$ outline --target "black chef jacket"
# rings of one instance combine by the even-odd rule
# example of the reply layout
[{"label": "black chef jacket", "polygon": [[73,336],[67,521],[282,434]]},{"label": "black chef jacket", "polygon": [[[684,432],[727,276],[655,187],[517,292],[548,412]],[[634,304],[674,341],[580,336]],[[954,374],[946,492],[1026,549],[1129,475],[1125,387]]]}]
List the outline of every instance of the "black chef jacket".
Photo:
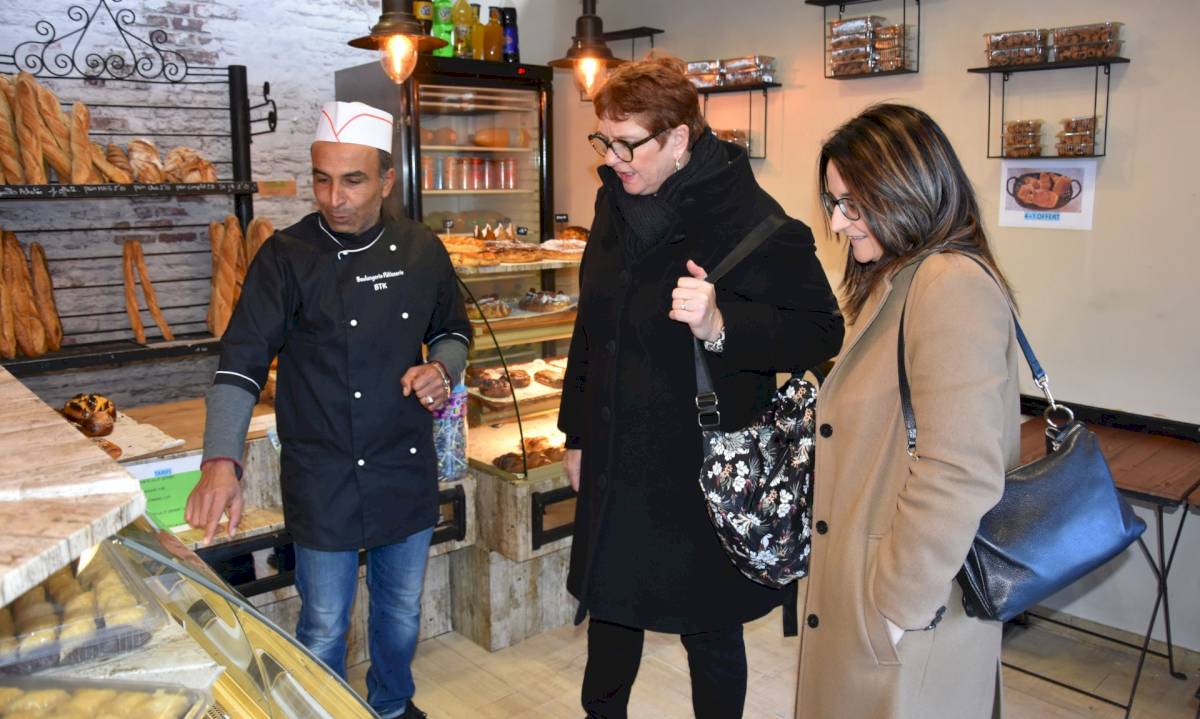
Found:
[{"label": "black chef jacket", "polygon": [[449,340],[470,344],[471,331],[450,260],[442,244],[430,230],[407,219],[389,220],[358,236],[331,233],[317,212],[267,240],[248,268],[240,298],[221,342],[220,367],[213,382],[237,385],[257,396],[266,379],[270,363],[277,354],[276,420],[282,447],[280,477],[286,525],[298,544],[328,551],[375,547],[393,543],[435,524],[437,515],[437,476],[431,416],[415,394],[403,397],[400,381],[407,369],[422,362],[421,346]]}]

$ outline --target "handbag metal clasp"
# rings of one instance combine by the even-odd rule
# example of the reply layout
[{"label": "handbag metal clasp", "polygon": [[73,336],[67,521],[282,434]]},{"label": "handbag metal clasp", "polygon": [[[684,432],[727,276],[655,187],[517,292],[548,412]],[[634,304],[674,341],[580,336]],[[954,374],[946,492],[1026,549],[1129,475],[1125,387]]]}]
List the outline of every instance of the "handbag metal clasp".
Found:
[{"label": "handbag metal clasp", "polygon": [[707,392],[696,395],[695,400],[695,405],[698,411],[698,425],[703,429],[709,430],[719,427],[721,420],[721,413],[717,408],[719,405],[719,399],[715,392]]}]

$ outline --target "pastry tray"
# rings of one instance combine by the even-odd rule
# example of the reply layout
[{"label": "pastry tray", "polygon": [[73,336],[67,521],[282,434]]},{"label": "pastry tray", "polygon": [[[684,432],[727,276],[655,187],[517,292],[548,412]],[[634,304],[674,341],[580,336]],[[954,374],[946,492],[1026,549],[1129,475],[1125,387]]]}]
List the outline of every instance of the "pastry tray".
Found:
[{"label": "pastry tray", "polygon": [[[123,695],[132,693],[145,694],[147,699],[154,696],[165,697],[177,696],[183,698],[174,713],[159,712],[152,715],[161,719],[197,719],[203,716],[211,701],[205,693],[176,684],[99,679],[28,677],[0,677],[0,704],[7,705],[11,702],[20,701],[21,695],[5,696],[18,689],[23,696],[36,692],[66,692],[68,696],[49,706],[45,706],[35,715],[50,717],[59,716],[58,712],[69,705],[79,711],[69,716],[97,715],[112,716],[151,716],[137,712],[145,703],[145,699],[139,702],[131,697],[114,706],[106,706]],[[95,705],[70,705],[70,701],[77,699],[85,692],[92,694],[107,691],[115,692]],[[13,716],[26,714],[18,711]]]},{"label": "pastry tray", "polygon": [[[567,306],[547,312],[537,312],[528,310],[520,309],[517,305],[518,300],[504,300],[511,308],[511,313],[503,317],[491,318],[487,318],[488,323],[493,325],[502,324],[508,321],[527,319],[536,317],[551,316],[571,311],[577,309],[577,298],[571,296],[571,301]],[[484,320],[472,318],[470,322],[480,325],[484,325]]]},{"label": "pastry tray", "polygon": [[[477,469],[511,481],[530,480],[560,476],[563,471],[562,461],[534,468],[523,474],[508,472],[495,466],[491,461],[502,454],[519,451],[521,436],[515,422],[496,425],[486,425],[470,428],[468,435],[468,457],[471,465]],[[565,443],[566,437],[557,427],[557,413],[525,419],[522,423],[523,434],[526,439],[539,436],[546,436],[552,445],[561,445]]]},{"label": "pastry tray", "polygon": [[[529,373],[530,379],[529,387],[515,388],[517,402],[523,403],[561,396],[562,388],[554,388],[540,383],[533,377],[537,371],[552,369],[562,369],[553,366],[540,359],[524,363],[508,365],[509,370],[523,370]],[[500,410],[512,407],[513,399],[511,394],[500,397],[488,397],[483,395],[477,387],[468,387],[468,395],[490,410]],[[489,368],[499,371],[503,367],[497,366]]]},{"label": "pastry tray", "polygon": [[[32,648],[21,650],[21,643],[35,632],[19,633],[14,627],[14,635],[0,640],[0,674],[28,674],[52,667],[70,665],[131,651],[144,645],[165,619],[159,604],[147,595],[144,587],[129,572],[123,560],[107,542],[102,542],[92,562],[84,569],[85,580],[74,578],[82,584],[85,592],[94,592],[94,599],[98,601],[102,590],[97,586],[106,574],[115,574],[122,588],[133,596],[133,605],[107,610],[95,605],[91,618],[74,620],[63,624],[63,607],[54,602],[48,588],[49,580],[36,586],[31,592],[41,591],[53,608],[58,623],[36,630],[54,634],[53,638]],[[86,632],[63,639],[62,634],[65,630],[78,631],[78,626],[85,622],[92,623]],[[105,621],[106,616],[127,615],[110,624]],[[16,619],[18,598],[8,609]]]}]

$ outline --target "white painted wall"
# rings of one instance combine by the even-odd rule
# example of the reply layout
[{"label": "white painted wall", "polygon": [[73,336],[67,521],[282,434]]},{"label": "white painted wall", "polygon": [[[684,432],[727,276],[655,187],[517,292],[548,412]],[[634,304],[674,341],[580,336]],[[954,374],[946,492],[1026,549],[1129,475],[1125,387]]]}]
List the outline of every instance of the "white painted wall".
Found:
[{"label": "white painted wall", "polygon": [[[777,57],[784,88],[769,95],[768,158],[754,163],[759,181],[793,214],[821,231],[823,226],[816,194],[816,158],[822,138],[869,103],[890,100],[914,104],[928,111],[946,130],[978,192],[999,259],[1015,287],[1028,334],[1051,375],[1056,396],[1076,402],[1200,424],[1200,288],[1195,276],[1200,260],[1200,199],[1194,174],[1200,158],[1194,127],[1200,108],[1200,85],[1187,58],[1200,17],[1200,4],[1190,0],[1159,0],[1133,6],[1118,0],[1048,3],[1031,0],[924,0],[920,75],[833,82],[823,78],[822,10],[794,0],[756,0],[740,3],[717,0],[602,0],[598,7],[608,30],[649,24],[667,30],[655,44],[687,60],[761,53]],[[982,33],[1035,26],[1055,27],[1104,20],[1124,21],[1125,54],[1133,63],[1113,69],[1107,158],[1100,159],[1094,231],[1084,232],[1022,230],[996,227],[1000,161],[986,159],[987,79],[964,71],[984,63]],[[1048,602],[1075,615],[1138,632],[1145,632],[1155,582],[1137,548]],[[556,207],[583,225],[593,216],[596,158],[583,139],[595,124],[590,105],[566,100],[565,89],[556,108]],[[1093,74],[1090,69],[1015,75],[1009,92],[1009,118],[1041,117],[1053,124],[1063,117],[1091,111]],[[1200,517],[1193,516],[1186,527],[1171,580],[1174,633],[1178,643],[1200,650]],[[737,122],[745,113],[745,99],[726,96],[709,104],[713,124]],[[833,282],[839,281],[845,250],[827,238],[819,241],[819,254]],[[851,9],[892,15],[899,0],[885,0]],[[1182,512],[1168,514],[1168,539]],[[613,45],[618,55],[628,56],[628,43]],[[572,30],[568,21],[559,28],[565,39]],[[1153,527],[1150,511],[1138,508]],[[1027,379],[1023,391],[1037,393]]]}]

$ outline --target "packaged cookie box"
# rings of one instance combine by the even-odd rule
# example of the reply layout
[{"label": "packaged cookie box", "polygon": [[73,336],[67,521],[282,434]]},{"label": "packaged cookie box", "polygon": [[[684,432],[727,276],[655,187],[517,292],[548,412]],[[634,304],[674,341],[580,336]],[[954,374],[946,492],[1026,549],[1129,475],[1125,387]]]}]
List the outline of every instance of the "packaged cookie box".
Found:
[{"label": "packaged cookie box", "polygon": [[1113,40],[1099,42],[1064,45],[1057,45],[1050,50],[1050,60],[1060,62],[1119,57],[1123,41]]},{"label": "packaged cookie box", "polygon": [[1045,63],[1048,55],[1046,46],[1024,46],[1018,47],[991,49],[986,52],[988,65],[994,67],[1010,66]]},{"label": "packaged cookie box", "polygon": [[1055,145],[1058,156],[1089,156],[1095,154],[1095,138],[1093,132],[1058,132],[1059,142]]},{"label": "packaged cookie box", "polygon": [[690,61],[686,63],[686,69],[685,71],[687,75],[697,75],[709,73],[717,73],[721,71],[720,60],[710,60]]},{"label": "packaged cookie box", "polygon": [[850,76],[870,74],[875,71],[875,61],[871,59],[869,60],[864,60],[845,62],[831,63],[830,68],[830,72],[832,76]]},{"label": "packaged cookie box", "polygon": [[1017,120],[1004,122],[1002,138],[1009,144],[1031,144],[1040,140],[1043,121],[1039,119]]},{"label": "packaged cookie box", "polygon": [[855,34],[832,36],[829,41],[829,46],[831,50],[839,50],[857,48],[873,48],[875,41],[875,35],[868,33]]},{"label": "packaged cookie box", "polygon": [[1094,134],[1097,128],[1098,122],[1098,116],[1076,116],[1061,120],[1062,132],[1089,132]]},{"label": "packaged cookie box", "polygon": [[0,610],[0,674],[30,674],[50,667],[69,665],[131,651],[146,643],[165,618],[160,606],[128,571],[122,559],[108,543],[102,543],[90,563],[77,576],[69,565]]},{"label": "packaged cookie box", "polygon": [[723,79],[721,73],[704,73],[700,74],[691,74],[687,75],[688,80],[697,88],[704,88],[717,87],[722,85]]},{"label": "packaged cookie box", "polygon": [[1017,144],[1011,144],[1005,143],[1002,150],[1003,157],[1025,158],[1042,156],[1042,147],[1040,143]]},{"label": "packaged cookie box", "polygon": [[873,35],[877,29],[883,25],[884,17],[869,15],[860,17],[838,19],[829,22],[829,32],[832,37],[855,35]]},{"label": "packaged cookie box", "polygon": [[748,69],[734,72],[726,72],[723,79],[722,86],[731,86],[754,85],[762,83],[775,82],[775,77],[772,70]]},{"label": "packaged cookie box", "polygon": [[1036,29],[1004,31],[984,34],[985,43],[988,51],[1016,48],[1047,47],[1050,33],[1047,29]]},{"label": "packaged cookie box", "polygon": [[723,73],[730,74],[757,70],[765,72],[775,72],[775,58],[771,56],[755,55],[749,55],[740,57],[724,59],[720,60],[720,68]]},{"label": "packaged cookie box", "polygon": [[121,719],[197,719],[205,714],[211,700],[205,693],[176,684],[92,679],[27,677],[0,677],[0,707],[6,717],[44,717],[58,719],[85,719],[117,717]]},{"label": "packaged cookie box", "polygon": [[1052,33],[1054,44],[1060,46],[1113,42],[1119,40],[1120,30],[1123,24],[1119,22],[1101,22],[1053,29]]},{"label": "packaged cookie box", "polygon": [[876,54],[875,72],[882,72],[893,71],[908,68],[911,64],[912,56],[906,52],[902,46],[897,48],[879,49]]}]

